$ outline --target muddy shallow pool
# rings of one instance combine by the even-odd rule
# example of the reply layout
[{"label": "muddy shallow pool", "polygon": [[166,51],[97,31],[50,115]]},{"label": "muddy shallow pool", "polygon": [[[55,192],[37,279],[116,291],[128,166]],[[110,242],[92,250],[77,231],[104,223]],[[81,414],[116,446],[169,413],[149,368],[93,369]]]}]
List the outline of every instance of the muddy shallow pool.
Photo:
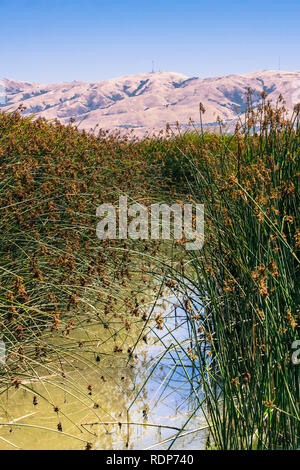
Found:
[{"label": "muddy shallow pool", "polygon": [[[0,397],[0,421],[6,425],[0,426],[0,448],[43,449],[84,449],[87,441],[91,443],[94,449],[168,449],[199,449],[205,446],[207,435],[206,421],[200,409],[195,412],[201,400],[201,386],[198,382],[197,372],[178,345],[185,348],[190,342],[186,314],[173,297],[160,302],[154,308],[152,318],[161,315],[164,319],[164,329],[159,329],[153,321],[147,334],[137,329],[133,332],[119,331],[113,335],[101,325],[92,325],[76,331],[67,341],[54,340],[62,349],[59,359],[41,366],[38,377],[24,380],[19,388],[11,389]],[[143,338],[134,349],[139,335]],[[128,353],[128,348],[133,349],[132,357]]]}]

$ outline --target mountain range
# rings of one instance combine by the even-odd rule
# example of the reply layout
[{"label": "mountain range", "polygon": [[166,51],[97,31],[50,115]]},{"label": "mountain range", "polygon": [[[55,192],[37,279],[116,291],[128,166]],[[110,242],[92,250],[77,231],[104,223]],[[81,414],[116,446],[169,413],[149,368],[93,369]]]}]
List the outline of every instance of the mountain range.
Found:
[{"label": "mountain range", "polygon": [[5,90],[5,99],[0,100],[0,109],[7,111],[15,109],[21,104],[26,107],[22,115],[34,114],[50,120],[57,118],[63,123],[68,123],[71,117],[79,128],[88,130],[100,128],[114,130],[134,129],[135,133],[141,135],[145,133],[165,129],[167,123],[173,126],[178,122],[184,127],[188,126],[191,118],[195,126],[199,126],[199,103],[202,102],[206,110],[202,122],[207,126],[215,126],[218,116],[229,126],[234,124],[239,113],[243,113],[246,106],[246,93],[249,86],[253,91],[252,99],[254,107],[259,103],[261,91],[265,90],[271,102],[275,103],[281,93],[290,112],[300,100],[300,72],[272,71],[261,71],[243,75],[230,75],[210,78],[188,77],[179,73],[159,72],[131,75],[109,80],[94,82],[84,82],[78,81],[49,84],[42,84],[6,79],[0,80]]}]

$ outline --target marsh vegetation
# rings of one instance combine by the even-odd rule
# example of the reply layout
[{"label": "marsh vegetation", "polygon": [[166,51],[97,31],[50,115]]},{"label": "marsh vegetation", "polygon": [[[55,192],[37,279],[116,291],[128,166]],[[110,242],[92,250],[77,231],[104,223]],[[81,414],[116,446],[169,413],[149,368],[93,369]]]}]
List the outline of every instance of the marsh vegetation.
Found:
[{"label": "marsh vegetation", "polygon": [[[6,348],[6,360],[0,369],[0,448],[139,448],[145,446],[180,447],[183,439],[191,439],[191,445],[215,449],[295,449],[299,447],[299,365],[292,363],[293,344],[299,337],[299,146],[300,142],[299,109],[288,120],[281,97],[273,109],[264,94],[258,109],[252,109],[250,89],[246,114],[232,135],[225,134],[221,121],[219,131],[214,133],[199,131],[135,139],[130,135],[89,134],[73,126],[24,117],[18,112],[0,114],[0,331]],[[205,203],[205,245],[201,251],[186,251],[182,240],[98,240],[95,234],[97,205],[105,202],[116,203],[123,193],[131,200],[147,205],[156,202]],[[155,407],[165,401],[172,401],[173,413],[180,411],[180,418],[173,422],[170,414],[155,413]],[[166,310],[161,305],[168,302]]]}]

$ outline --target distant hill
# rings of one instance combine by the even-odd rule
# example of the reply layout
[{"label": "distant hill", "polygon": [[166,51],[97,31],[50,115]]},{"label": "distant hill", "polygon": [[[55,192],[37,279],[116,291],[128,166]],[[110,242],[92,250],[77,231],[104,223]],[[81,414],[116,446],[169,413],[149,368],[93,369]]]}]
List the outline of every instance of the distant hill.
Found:
[{"label": "distant hill", "polygon": [[146,131],[165,129],[166,123],[173,125],[178,121],[184,126],[188,125],[190,117],[198,126],[199,122],[199,101],[207,108],[202,121],[207,125],[214,126],[218,115],[228,125],[233,124],[237,117],[237,107],[242,113],[246,103],[246,92],[249,86],[253,89],[253,105],[257,105],[260,93],[264,90],[268,93],[268,98],[274,103],[282,93],[287,107],[291,111],[300,100],[300,72],[270,71],[262,71],[244,75],[231,75],[220,77],[207,78],[187,77],[181,74],[162,72],[132,75],[99,82],[80,82],[76,81],[52,84],[39,84],[6,79],[1,80],[6,88],[6,104],[0,105],[0,109],[9,110],[15,109],[21,103],[26,106],[25,115],[35,113],[50,120],[57,118],[65,124],[72,117],[80,128],[93,129],[98,124],[102,129],[121,129],[132,128],[141,135]]}]

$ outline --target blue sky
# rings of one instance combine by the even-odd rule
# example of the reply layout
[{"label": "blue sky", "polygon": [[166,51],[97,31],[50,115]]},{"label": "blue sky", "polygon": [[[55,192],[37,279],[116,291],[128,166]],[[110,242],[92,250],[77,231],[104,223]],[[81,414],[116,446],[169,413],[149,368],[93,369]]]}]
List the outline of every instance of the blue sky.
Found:
[{"label": "blue sky", "polygon": [[76,80],[97,81],[124,75],[151,71],[153,59],[155,70],[180,72],[188,76],[199,76],[204,77],[234,73],[246,73],[258,70],[278,68],[279,56],[282,70],[300,70],[300,0],[205,0],[146,0],[5,0],[0,0],[0,77],[41,82],[71,81]]}]

